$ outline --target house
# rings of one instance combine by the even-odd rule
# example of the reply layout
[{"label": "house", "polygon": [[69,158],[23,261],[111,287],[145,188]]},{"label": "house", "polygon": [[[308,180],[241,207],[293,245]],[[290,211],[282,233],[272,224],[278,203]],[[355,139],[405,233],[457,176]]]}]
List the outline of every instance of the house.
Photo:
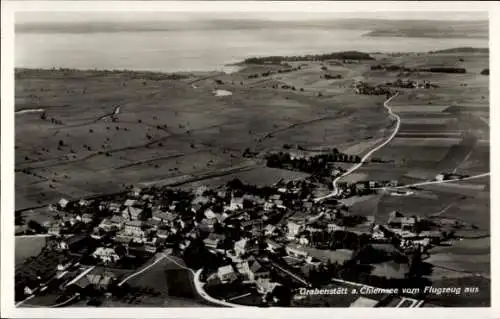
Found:
[{"label": "house", "polygon": [[377,240],[382,240],[386,239],[385,234],[383,231],[378,228],[374,228],[371,235],[372,239]]},{"label": "house", "polygon": [[303,246],[305,246],[309,245],[310,242],[309,239],[303,236],[301,236],[298,241],[299,244]]},{"label": "house", "polygon": [[169,231],[165,229],[159,229],[157,232],[157,236],[160,238],[168,238],[169,234]]},{"label": "house", "polygon": [[226,207],[227,210],[234,211],[239,209],[243,209],[243,197],[232,197],[230,203],[228,207]]},{"label": "house", "polygon": [[86,237],[85,235],[81,234],[77,235],[76,235],[69,237],[63,238],[57,241],[56,243],[56,247],[61,250],[72,250],[82,246],[85,245]]},{"label": "house", "polygon": [[264,207],[263,207],[265,211],[268,211],[273,210],[276,206],[276,204],[275,203],[271,201],[267,201],[264,205]]},{"label": "house", "polygon": [[48,230],[48,234],[51,235],[59,236],[61,233],[61,227],[58,225],[52,225]]},{"label": "house", "polygon": [[223,214],[217,213],[215,213],[217,219],[219,223],[223,223],[229,216],[226,212],[221,213]]},{"label": "house", "polygon": [[290,245],[289,245],[287,246],[286,247],[286,251],[289,256],[306,258],[308,257],[308,253],[304,251]]},{"label": "house", "polygon": [[122,217],[126,220],[136,220],[140,217],[139,216],[143,210],[144,209],[129,206],[122,211]]},{"label": "house", "polygon": [[255,258],[252,257],[245,261],[236,264],[237,271],[244,276],[246,280],[254,281],[266,279],[270,279],[270,272],[261,265]]},{"label": "house", "polygon": [[316,267],[319,267],[322,263],[322,261],[317,258],[311,256],[307,256],[306,259],[306,261],[307,263]]},{"label": "house", "polygon": [[102,228],[100,226],[95,228],[94,228],[92,233],[91,234],[91,238],[95,239],[100,240],[106,235],[106,231]]},{"label": "house", "polygon": [[99,259],[106,264],[108,263],[112,263],[118,261],[120,258],[113,248],[107,247],[98,247],[92,254],[92,256]]},{"label": "house", "polygon": [[120,204],[112,202],[112,203],[109,204],[108,209],[109,211],[113,213],[117,213],[120,212],[121,206]]},{"label": "house", "polygon": [[204,211],[204,216],[208,219],[215,219],[216,217],[216,215],[213,211],[213,210],[209,208]]},{"label": "house", "polygon": [[257,260],[253,258],[249,258],[248,263],[250,272],[249,275],[249,279],[255,281],[263,279],[269,279],[270,277],[270,272],[260,264]]},{"label": "house", "polygon": [[180,250],[183,250],[187,248],[191,244],[191,240],[189,239],[185,239],[179,243],[179,246]]},{"label": "house", "polygon": [[158,220],[154,219],[149,219],[151,220],[148,220],[145,224],[149,226],[151,228],[155,230],[159,228],[161,226],[162,222]]},{"label": "house", "polygon": [[357,182],[355,185],[355,187],[356,191],[360,192],[366,190],[367,188],[367,183],[362,181],[363,182]]},{"label": "house", "polygon": [[281,195],[279,194],[273,194],[275,195],[271,195],[269,198],[270,201],[273,202],[274,202],[281,199]]},{"label": "house", "polygon": [[316,222],[315,224],[311,224],[306,226],[305,229],[306,230],[312,233],[319,232],[325,231],[324,230],[324,229],[318,226]]},{"label": "house", "polygon": [[166,212],[158,210],[154,210],[152,214],[152,219],[157,220],[161,222],[170,222],[174,220],[176,216],[172,213],[170,212]]},{"label": "house", "polygon": [[33,293],[34,287],[32,288],[28,287],[30,286],[25,286],[24,290],[24,294],[27,296],[32,295]]},{"label": "house", "polygon": [[394,212],[391,212],[388,221],[388,225],[393,228],[399,228],[405,230],[410,230],[414,227],[416,222],[417,222],[417,218],[413,217],[406,217],[404,216],[400,213],[396,211],[392,211]]},{"label": "house", "polygon": [[264,221],[261,219],[250,219],[252,220],[243,221],[241,224],[241,226],[245,229],[249,228],[253,228],[262,229]]},{"label": "house", "polygon": [[344,226],[340,226],[334,223],[329,223],[327,226],[327,228],[328,232],[332,232],[336,231],[345,230],[345,227]]},{"label": "house", "polygon": [[237,275],[232,265],[227,265],[225,266],[219,267],[217,271],[217,276],[222,283],[226,283],[231,282],[237,279]]},{"label": "house", "polygon": [[291,221],[290,220],[287,224],[288,234],[287,232],[287,237],[289,238],[293,238],[298,235],[302,228],[302,225],[299,224]]},{"label": "house", "polygon": [[213,226],[213,225],[219,221],[220,215],[219,216],[215,213],[214,213],[212,209],[207,209],[206,211],[205,209],[204,215],[206,219],[208,224]]},{"label": "house", "polygon": [[158,247],[154,244],[144,244],[144,249],[146,252],[153,253],[153,254],[157,252],[158,251]]},{"label": "house", "polygon": [[142,191],[141,188],[137,187],[135,187],[131,190],[130,194],[131,196],[138,197],[140,196]]},{"label": "house", "polygon": [[239,274],[243,275],[244,280],[250,280],[250,269],[249,265],[247,261],[243,261],[236,264],[236,268]]},{"label": "house", "polygon": [[203,240],[204,243],[206,247],[212,248],[214,249],[225,239],[225,235],[215,234],[216,233],[211,233],[208,237]]},{"label": "house", "polygon": [[247,238],[243,238],[238,241],[236,241],[234,245],[234,249],[236,256],[240,256],[246,253],[247,251],[247,244],[248,240]]},{"label": "house", "polygon": [[288,191],[287,188],[283,187],[279,188],[276,190],[280,193],[286,193]]},{"label": "house", "polygon": [[89,201],[84,199],[80,199],[78,203],[80,205],[78,206],[84,207],[88,206],[92,203]]},{"label": "house", "polygon": [[95,287],[95,288],[103,290],[107,290],[110,284],[114,282],[116,278],[113,274],[107,273],[103,273],[105,274],[90,274],[86,275],[87,278],[89,283]]},{"label": "house", "polygon": [[63,226],[69,224],[71,226],[75,225],[77,222],[77,218],[72,215],[65,215],[62,217],[61,224]]},{"label": "house", "polygon": [[126,222],[124,226],[124,233],[131,236],[141,239],[145,237],[145,233],[142,229],[143,222],[138,220],[134,220],[132,221]]},{"label": "house", "polygon": [[268,236],[276,235],[278,230],[276,226],[274,225],[268,224],[264,229],[264,234]]},{"label": "house", "polygon": [[119,229],[121,229],[122,228],[125,221],[123,217],[119,215],[114,215],[110,220],[110,222],[111,224]]},{"label": "house", "polygon": [[61,198],[58,203],[59,207],[63,209],[67,207],[66,206],[70,203],[69,202],[67,199],[63,198]]},{"label": "house", "polygon": [[132,199],[128,199],[124,202],[123,206],[127,207],[131,207],[135,205],[137,201],[138,200]]},{"label": "house", "polygon": [[65,263],[61,263],[57,265],[57,270],[61,272],[62,271],[64,271],[69,268],[72,264],[71,262],[67,262]]},{"label": "house", "polygon": [[106,218],[102,220],[98,227],[106,231],[110,231],[112,229],[113,225],[113,224],[110,219]]},{"label": "house", "polygon": [[195,191],[194,192],[196,196],[203,196],[203,194],[205,194],[208,190],[209,192],[209,188],[205,185],[204,185],[197,187]]},{"label": "house", "polygon": [[268,279],[264,280],[259,280],[255,283],[257,283],[257,290],[260,294],[265,295],[273,292],[276,287],[279,286],[280,286],[280,284],[276,282],[272,282]]},{"label": "house", "polygon": [[93,220],[93,218],[91,214],[86,213],[81,216],[81,221],[86,224],[91,223]]}]

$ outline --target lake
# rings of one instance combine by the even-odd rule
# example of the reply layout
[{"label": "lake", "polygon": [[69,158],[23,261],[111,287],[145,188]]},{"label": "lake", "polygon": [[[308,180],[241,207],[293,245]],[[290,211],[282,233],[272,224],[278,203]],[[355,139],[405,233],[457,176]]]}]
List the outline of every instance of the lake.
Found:
[{"label": "lake", "polygon": [[488,39],[469,38],[439,39],[430,38],[372,37],[362,36],[368,31],[315,28],[262,28],[264,29],[234,30],[188,30],[90,33],[17,33],[15,41],[15,67],[48,68],[52,67],[145,70],[170,72],[181,71],[198,71],[221,70],[224,64],[238,62],[251,56],[312,54],[351,50],[370,52],[403,52],[436,50],[462,46],[481,47],[488,47]]}]

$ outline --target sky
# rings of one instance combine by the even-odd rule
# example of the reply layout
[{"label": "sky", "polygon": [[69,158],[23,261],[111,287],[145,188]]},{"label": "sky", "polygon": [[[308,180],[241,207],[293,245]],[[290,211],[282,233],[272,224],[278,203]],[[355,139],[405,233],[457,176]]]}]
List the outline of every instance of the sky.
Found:
[{"label": "sky", "polygon": [[186,12],[94,12],[87,12],[17,12],[15,18],[17,24],[34,23],[65,22],[79,22],[77,23],[105,21],[115,22],[167,21],[216,19],[232,19],[236,18],[247,19],[261,19],[266,20],[289,21],[319,20],[328,19],[356,19],[360,18],[367,19],[400,20],[488,20],[488,12],[431,12],[427,11],[399,12],[370,12],[304,13],[291,12],[285,13],[255,12],[244,12],[226,13],[204,12],[200,13]]}]

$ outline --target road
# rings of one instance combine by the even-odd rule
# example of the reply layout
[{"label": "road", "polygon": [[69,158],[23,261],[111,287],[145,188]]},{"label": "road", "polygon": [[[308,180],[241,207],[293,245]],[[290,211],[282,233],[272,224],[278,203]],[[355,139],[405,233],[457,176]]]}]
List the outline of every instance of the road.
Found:
[{"label": "road", "polygon": [[341,175],[335,178],[332,183],[333,191],[327,195],[313,199],[317,202],[329,198],[333,197],[339,194],[339,190],[337,184],[339,180],[348,175],[354,172],[361,167],[368,158],[376,152],[392,141],[399,131],[400,127],[401,121],[400,117],[392,111],[391,107],[387,104],[399,94],[397,93],[392,96],[384,102],[384,106],[387,110],[390,117],[396,119],[396,125],[393,131],[389,137],[385,141],[374,148],[366,154],[363,157],[360,162],[353,166],[348,170]]},{"label": "road", "polygon": [[34,238],[39,237],[41,238],[50,237],[53,235],[47,234],[34,234],[32,235],[16,235],[15,238]]},{"label": "road", "polygon": [[197,292],[202,298],[211,303],[219,306],[228,307],[238,307],[257,308],[253,306],[248,306],[236,304],[231,303],[214,298],[207,294],[204,289],[204,283],[201,282],[200,277],[202,270],[203,269],[200,269],[194,273],[194,278],[193,280],[195,288]]},{"label": "road", "polygon": [[372,188],[376,190],[381,189],[399,189],[413,187],[437,184],[447,183],[460,181],[471,180],[476,179],[483,178],[490,175],[490,172],[486,172],[488,173],[484,173],[467,177],[461,178],[453,179],[438,181],[429,181],[416,183],[397,186],[392,187],[388,187]]},{"label": "road", "polygon": [[179,263],[174,259],[170,257],[165,253],[161,253],[154,262],[138,271],[130,275],[121,281],[118,285],[119,286],[123,285],[127,281],[143,273],[151,268],[159,262],[165,258],[169,260],[181,268],[188,270],[193,276],[193,280],[194,286],[199,296],[210,303],[220,306],[229,307],[246,307],[244,306],[230,303],[216,299],[208,295],[203,288],[204,284],[200,281],[200,276],[202,269],[195,272],[190,268],[183,265]]},{"label": "road", "polygon": [[118,286],[122,286],[125,282],[143,273],[151,268],[161,261],[165,258],[168,258],[166,254],[164,253],[158,256],[157,254],[157,259],[152,263],[145,267],[130,275],[125,278],[119,283],[118,282]]}]

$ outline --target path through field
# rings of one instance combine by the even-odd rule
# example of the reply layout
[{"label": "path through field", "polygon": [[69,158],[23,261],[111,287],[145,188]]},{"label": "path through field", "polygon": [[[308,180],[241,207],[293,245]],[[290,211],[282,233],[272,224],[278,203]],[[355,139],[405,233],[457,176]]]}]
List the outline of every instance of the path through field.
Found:
[{"label": "path through field", "polygon": [[393,131],[389,137],[382,143],[374,148],[366,154],[363,157],[359,163],[353,166],[348,170],[341,175],[335,178],[332,183],[333,187],[333,191],[327,195],[319,197],[314,200],[317,202],[329,198],[336,196],[339,192],[337,184],[339,180],[348,175],[354,172],[361,167],[368,158],[383,147],[392,141],[399,131],[400,127],[401,121],[400,117],[392,111],[392,108],[388,104],[392,99],[399,95],[397,93],[392,96],[385,101],[383,105],[387,110],[390,117],[396,119],[396,125]]}]

